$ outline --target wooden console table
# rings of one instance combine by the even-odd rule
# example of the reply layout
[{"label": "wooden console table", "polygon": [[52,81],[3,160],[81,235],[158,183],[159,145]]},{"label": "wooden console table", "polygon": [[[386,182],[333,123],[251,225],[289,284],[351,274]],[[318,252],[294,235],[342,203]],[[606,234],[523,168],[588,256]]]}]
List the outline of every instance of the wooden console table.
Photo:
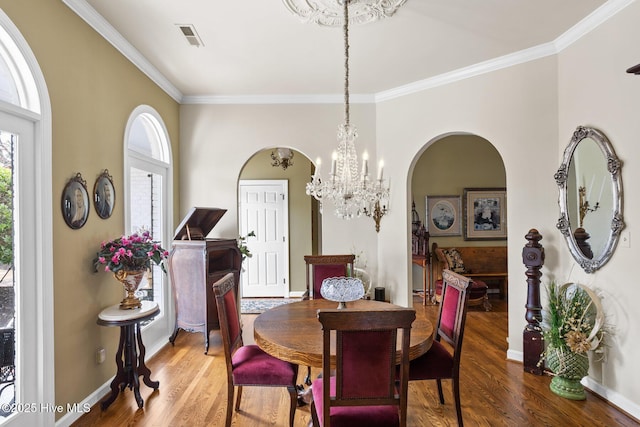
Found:
[{"label": "wooden console table", "polygon": [[104,326],[115,326],[120,327],[120,338],[116,358],[117,372],[110,386],[111,390],[110,396],[101,402],[101,409],[105,411],[118,395],[120,391],[128,387],[134,391],[134,395],[139,408],[143,407],[144,402],[140,394],[139,388],[140,382],[138,377],[142,374],[144,383],[155,390],[159,389],[159,381],[151,381],[150,376],[151,372],[145,364],[145,351],[140,331],[140,323],[156,316],[160,311],[157,303],[150,301],[142,301],[142,306],[136,309],[124,310],[120,309],[118,304],[106,308],[99,314],[97,324]]},{"label": "wooden console table", "polygon": [[412,257],[412,263],[421,267],[423,272],[422,278],[423,284],[423,291],[422,295],[423,301],[423,305],[430,305],[434,304],[433,299],[434,293],[432,287],[431,277],[430,270],[430,255],[417,255],[413,254]]}]

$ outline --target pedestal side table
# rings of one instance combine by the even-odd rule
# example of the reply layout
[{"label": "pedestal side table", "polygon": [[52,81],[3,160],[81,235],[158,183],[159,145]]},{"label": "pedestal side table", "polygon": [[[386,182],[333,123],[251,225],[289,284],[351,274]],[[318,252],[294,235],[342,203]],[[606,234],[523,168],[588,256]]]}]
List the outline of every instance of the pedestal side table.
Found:
[{"label": "pedestal side table", "polygon": [[139,390],[139,376],[143,376],[144,384],[155,390],[159,388],[159,381],[151,381],[150,376],[151,372],[145,363],[145,349],[141,336],[140,323],[152,319],[160,312],[157,302],[143,301],[140,308],[125,310],[120,309],[118,304],[106,308],[99,314],[97,324],[104,326],[115,326],[120,327],[120,335],[119,344],[115,359],[117,367],[117,372],[110,386],[111,394],[101,402],[101,409],[105,411],[118,395],[120,391],[124,391],[127,386],[134,391],[134,395],[139,408],[143,407],[144,403]]},{"label": "pedestal side table", "polygon": [[422,273],[423,291],[421,296],[423,299],[423,305],[433,305],[435,296],[435,289],[432,289],[431,272],[431,265],[430,256],[428,253],[425,255],[412,255],[412,264],[419,265],[422,269]]}]

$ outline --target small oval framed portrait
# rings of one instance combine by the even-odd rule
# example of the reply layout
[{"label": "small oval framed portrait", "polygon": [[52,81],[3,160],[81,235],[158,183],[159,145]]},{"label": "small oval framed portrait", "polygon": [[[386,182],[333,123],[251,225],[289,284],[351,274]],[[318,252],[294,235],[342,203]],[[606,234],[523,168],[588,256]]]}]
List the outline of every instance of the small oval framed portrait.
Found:
[{"label": "small oval framed portrait", "polygon": [[115,202],[115,191],[111,175],[109,175],[108,170],[105,169],[97,179],[94,185],[93,195],[94,197],[94,205],[97,213],[100,218],[105,219],[109,218],[112,214]]},{"label": "small oval framed portrait", "polygon": [[67,225],[73,229],[78,229],[84,226],[87,220],[89,213],[89,205],[90,201],[85,181],[79,172],[75,176],[68,181],[63,190],[61,204],[63,217]]}]

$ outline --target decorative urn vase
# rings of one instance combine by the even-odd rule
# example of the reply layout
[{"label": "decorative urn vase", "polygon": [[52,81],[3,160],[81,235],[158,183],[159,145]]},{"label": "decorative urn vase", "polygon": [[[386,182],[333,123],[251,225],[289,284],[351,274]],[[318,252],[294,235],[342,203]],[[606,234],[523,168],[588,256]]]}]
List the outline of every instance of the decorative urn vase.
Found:
[{"label": "decorative urn vase", "polygon": [[136,292],[146,271],[145,270],[135,271],[130,271],[120,270],[115,273],[114,274],[117,280],[121,282],[127,294],[121,302],[119,307],[124,310],[129,309],[141,308],[141,300],[135,296],[135,292]]},{"label": "decorative urn vase", "polygon": [[551,391],[562,397],[573,400],[582,400],[586,399],[586,394],[584,390],[584,386],[580,382],[582,378],[588,375],[589,365],[588,355],[560,349],[550,346],[547,350],[546,361],[549,368],[555,375],[552,379],[550,385]]}]

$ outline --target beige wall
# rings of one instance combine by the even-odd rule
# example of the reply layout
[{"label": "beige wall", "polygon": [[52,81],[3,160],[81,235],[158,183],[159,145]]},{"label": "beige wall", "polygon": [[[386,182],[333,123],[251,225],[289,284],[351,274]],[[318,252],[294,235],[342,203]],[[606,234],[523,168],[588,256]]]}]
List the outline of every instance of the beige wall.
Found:
[{"label": "beige wall", "polygon": [[289,291],[294,292],[303,292],[306,288],[304,255],[312,254],[312,245],[311,222],[312,218],[310,197],[305,194],[305,185],[309,180],[312,166],[310,161],[301,153],[294,151],[293,164],[285,170],[280,167],[272,167],[271,149],[259,151],[248,160],[241,172],[240,179],[283,179],[288,181],[289,197],[289,247],[290,261],[289,265],[290,281]]},{"label": "beige wall", "polygon": [[[34,53],[45,79],[51,100],[52,126],[53,175],[51,184],[53,195],[54,310],[55,332],[55,402],[47,403],[60,405],[81,402],[114,375],[114,359],[119,337],[116,328],[107,328],[96,325],[97,314],[106,306],[120,302],[123,288],[110,274],[93,272],[91,264],[101,241],[123,234],[124,229],[123,174],[123,138],[128,116],[137,105],[146,104],[156,109],[163,118],[169,133],[175,162],[179,162],[178,140],[179,116],[178,105],[60,1],[34,0],[16,2],[0,0],[0,6],[20,30]],[[108,169],[113,178],[116,191],[116,201],[112,217],[106,220],[100,219],[93,208],[84,227],[75,231],[67,227],[61,214],[60,199],[65,183],[77,172],[81,173],[91,192],[96,178],[103,169]],[[98,366],[95,361],[95,350],[103,346],[107,351],[107,363]],[[178,170],[176,166],[174,180],[178,189]]]}]

